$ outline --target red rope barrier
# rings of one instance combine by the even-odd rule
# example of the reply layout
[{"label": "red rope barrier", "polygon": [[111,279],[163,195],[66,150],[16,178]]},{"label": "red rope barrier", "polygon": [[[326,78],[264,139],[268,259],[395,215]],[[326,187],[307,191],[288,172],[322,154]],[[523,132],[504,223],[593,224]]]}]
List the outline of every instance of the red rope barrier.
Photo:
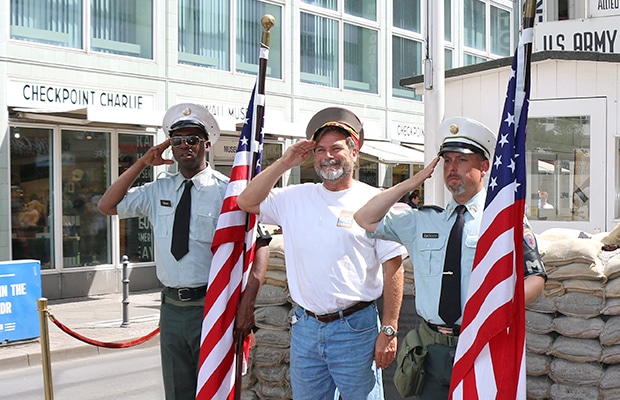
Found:
[{"label": "red rope barrier", "polygon": [[56,319],[53,315],[49,314],[50,320],[59,328],[64,332],[77,339],[88,344],[101,347],[108,348],[123,348],[132,347],[143,343],[149,340],[153,337],[159,334],[160,328],[158,327],[150,333],[142,337],[134,339],[130,341],[126,342],[104,342],[88,338],[72,330],[66,326]]}]

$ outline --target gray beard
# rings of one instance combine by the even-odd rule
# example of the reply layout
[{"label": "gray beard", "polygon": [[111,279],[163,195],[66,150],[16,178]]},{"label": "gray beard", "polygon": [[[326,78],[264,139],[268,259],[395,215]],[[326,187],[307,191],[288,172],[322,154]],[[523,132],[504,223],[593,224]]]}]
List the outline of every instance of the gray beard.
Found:
[{"label": "gray beard", "polygon": [[454,195],[460,195],[464,193],[465,192],[465,188],[463,183],[461,182],[456,188],[452,187],[448,187],[448,190]]},{"label": "gray beard", "polygon": [[[315,167],[316,173],[320,176],[322,180],[327,181],[336,181],[340,179],[344,176],[348,169],[342,166],[344,165],[337,163],[339,162],[335,160],[327,162],[322,162],[319,166]],[[331,168],[326,171],[321,168],[323,166],[332,166],[332,167],[336,166],[338,168]]]}]

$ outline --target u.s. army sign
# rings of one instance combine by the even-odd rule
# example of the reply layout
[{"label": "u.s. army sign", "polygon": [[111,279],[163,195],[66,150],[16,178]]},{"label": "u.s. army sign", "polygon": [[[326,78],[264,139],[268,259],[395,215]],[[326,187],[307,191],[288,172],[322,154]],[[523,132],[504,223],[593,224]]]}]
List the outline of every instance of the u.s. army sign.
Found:
[{"label": "u.s. army sign", "polygon": [[620,29],[620,16],[612,16],[614,17],[596,18],[592,18],[581,20],[569,20],[543,23],[535,26],[535,41],[536,51],[582,51],[604,53],[620,53],[620,35],[618,34]]}]

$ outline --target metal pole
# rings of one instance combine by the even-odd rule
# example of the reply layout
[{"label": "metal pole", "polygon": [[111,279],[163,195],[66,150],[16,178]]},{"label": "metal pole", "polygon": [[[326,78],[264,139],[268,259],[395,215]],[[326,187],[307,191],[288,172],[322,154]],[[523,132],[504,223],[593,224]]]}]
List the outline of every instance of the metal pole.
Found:
[{"label": "metal pole", "polygon": [[128,256],[124,255],[122,258],[122,273],[123,293],[123,297],[122,304],[123,302],[122,313],[123,318],[122,322],[121,327],[130,327],[129,318],[129,283],[130,281],[128,275]]},{"label": "metal pole", "polygon": [[48,298],[39,298],[37,302],[38,306],[40,329],[41,356],[43,373],[45,397],[46,400],[53,400],[53,390],[50,353],[49,336],[49,332],[47,316],[47,312]]},{"label": "metal pole", "polygon": [[[425,165],[429,164],[437,155],[440,144],[440,139],[437,134],[437,128],[444,118],[445,110],[445,86],[444,25],[444,1],[427,0],[426,55],[424,62],[424,133]],[[429,179],[424,182],[424,201],[431,204],[445,205],[445,198],[446,192],[441,175],[436,172],[438,179]]]}]

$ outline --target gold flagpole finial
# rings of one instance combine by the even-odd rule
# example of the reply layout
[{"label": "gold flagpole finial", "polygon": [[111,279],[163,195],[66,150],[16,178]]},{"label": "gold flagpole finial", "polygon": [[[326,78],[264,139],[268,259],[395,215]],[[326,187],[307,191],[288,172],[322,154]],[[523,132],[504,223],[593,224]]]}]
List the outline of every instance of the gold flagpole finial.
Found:
[{"label": "gold flagpole finial", "polygon": [[270,45],[270,30],[275,24],[275,19],[272,15],[268,14],[265,14],[261,19],[261,23],[264,29],[263,34],[262,32],[261,44],[267,47],[271,46]]}]

